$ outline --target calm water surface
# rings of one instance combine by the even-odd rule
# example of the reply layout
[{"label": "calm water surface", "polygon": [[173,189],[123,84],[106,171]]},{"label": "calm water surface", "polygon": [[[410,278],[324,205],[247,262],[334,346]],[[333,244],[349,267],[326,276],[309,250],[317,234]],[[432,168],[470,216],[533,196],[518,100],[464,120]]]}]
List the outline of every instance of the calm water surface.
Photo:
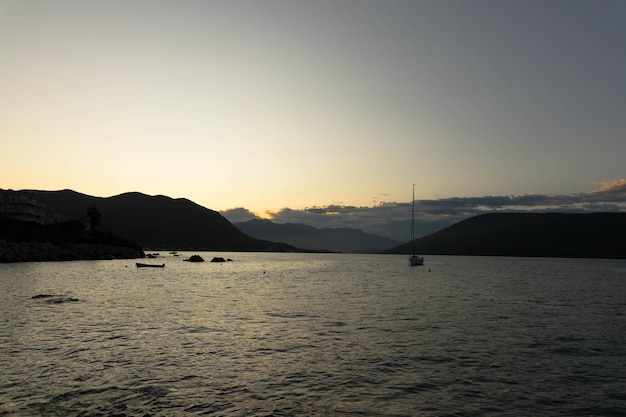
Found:
[{"label": "calm water surface", "polygon": [[169,255],[153,261],[167,264],[164,269],[136,269],[133,260],[0,264],[0,415],[19,416],[444,416],[611,416],[626,415],[626,261],[600,260],[427,256],[425,267],[409,267],[406,256],[302,254],[203,253],[205,260],[219,254],[235,262],[194,264]]}]

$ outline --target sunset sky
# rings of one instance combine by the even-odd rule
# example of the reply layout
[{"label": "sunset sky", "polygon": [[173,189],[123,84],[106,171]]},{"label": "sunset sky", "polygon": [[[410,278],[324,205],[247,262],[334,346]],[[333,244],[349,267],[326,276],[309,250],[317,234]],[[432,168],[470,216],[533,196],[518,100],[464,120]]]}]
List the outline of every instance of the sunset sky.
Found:
[{"label": "sunset sky", "polygon": [[184,197],[214,210],[242,209],[262,215],[299,212],[307,208],[378,208],[411,201],[411,184],[416,183],[416,199],[426,202],[465,202],[496,197],[551,196],[584,199],[602,190],[621,191],[619,203],[624,201],[626,156],[626,2],[621,0],[420,1],[316,0],[188,1],[63,1],[0,0],[0,188],[56,190],[67,188],[103,198],[130,191]]}]

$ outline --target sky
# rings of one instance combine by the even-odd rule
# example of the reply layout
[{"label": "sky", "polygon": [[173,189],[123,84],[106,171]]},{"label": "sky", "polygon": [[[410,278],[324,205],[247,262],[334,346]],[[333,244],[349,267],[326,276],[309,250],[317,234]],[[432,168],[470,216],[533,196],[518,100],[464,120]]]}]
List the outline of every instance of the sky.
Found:
[{"label": "sky", "polygon": [[492,210],[625,210],[626,192],[626,2],[619,0],[510,0],[410,0],[302,0],[164,1],[0,0],[0,189],[72,190],[104,198],[131,191],[188,199],[224,214],[230,221],[257,216],[282,221],[306,220],[313,225],[370,225],[390,224],[408,215],[414,183],[418,214],[423,222],[436,223]]}]

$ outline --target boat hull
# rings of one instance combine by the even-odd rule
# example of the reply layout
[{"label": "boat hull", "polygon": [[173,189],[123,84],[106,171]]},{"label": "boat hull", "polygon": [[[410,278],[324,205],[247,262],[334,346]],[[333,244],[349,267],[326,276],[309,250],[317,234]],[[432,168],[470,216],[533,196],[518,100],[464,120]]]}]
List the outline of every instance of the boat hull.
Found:
[{"label": "boat hull", "polygon": [[155,268],[164,268],[165,264],[159,264],[161,265],[154,264],[136,263],[136,267],[139,268],[144,268],[148,267]]},{"label": "boat hull", "polygon": [[416,255],[414,255],[409,258],[409,262],[410,266],[422,266],[424,263],[424,258]]}]

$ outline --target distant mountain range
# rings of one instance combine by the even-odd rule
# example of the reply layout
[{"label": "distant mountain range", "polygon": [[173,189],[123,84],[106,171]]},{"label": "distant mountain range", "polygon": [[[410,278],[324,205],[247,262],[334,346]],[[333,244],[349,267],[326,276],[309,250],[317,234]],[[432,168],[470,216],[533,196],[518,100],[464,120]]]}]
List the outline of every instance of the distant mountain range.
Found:
[{"label": "distant mountain range", "polygon": [[[516,213],[492,213],[469,218],[431,235],[415,240],[416,250],[421,254],[478,255],[505,256],[555,257],[610,258],[626,259],[626,213],[563,214],[559,213],[536,214]],[[411,253],[411,242],[392,248],[386,253]]]},{"label": "distant mountain range", "polygon": [[369,253],[376,253],[397,245],[401,242],[377,235],[367,233],[359,229],[347,228],[317,228],[302,224],[292,223],[278,224],[266,219],[253,219],[246,222],[235,223],[235,226],[248,235],[261,239],[278,242],[284,242],[297,247],[310,250],[324,250],[336,252]]},{"label": "distant mountain range", "polygon": [[[233,225],[218,213],[186,199],[174,199],[164,196],[151,196],[134,192],[106,198],[94,197],[68,190],[58,191],[38,191],[36,198],[58,213],[75,218],[85,218],[89,207],[96,207],[102,215],[100,229],[125,237],[148,249],[247,251],[302,251],[323,250],[349,252],[372,251],[383,253],[410,253],[410,242],[398,245],[396,241],[349,228],[320,229],[300,224],[278,224],[265,220],[255,220]],[[605,258],[626,258],[626,213],[560,214],[493,213],[470,218],[427,236],[414,240],[418,253],[423,254],[576,257]]]},{"label": "distant mountain range", "polygon": [[157,249],[178,249],[252,251],[322,251],[345,252],[380,252],[402,242],[348,228],[320,229],[300,224],[277,224],[267,220],[254,220],[233,225],[218,213],[185,199],[174,199],[164,196],[151,196],[136,192],[132,192],[106,198],[95,197],[68,190],[56,191],[37,191],[37,200],[46,203],[48,209],[72,218],[83,218],[90,207],[96,207],[102,215],[100,228],[126,237],[138,243],[144,248]]}]

